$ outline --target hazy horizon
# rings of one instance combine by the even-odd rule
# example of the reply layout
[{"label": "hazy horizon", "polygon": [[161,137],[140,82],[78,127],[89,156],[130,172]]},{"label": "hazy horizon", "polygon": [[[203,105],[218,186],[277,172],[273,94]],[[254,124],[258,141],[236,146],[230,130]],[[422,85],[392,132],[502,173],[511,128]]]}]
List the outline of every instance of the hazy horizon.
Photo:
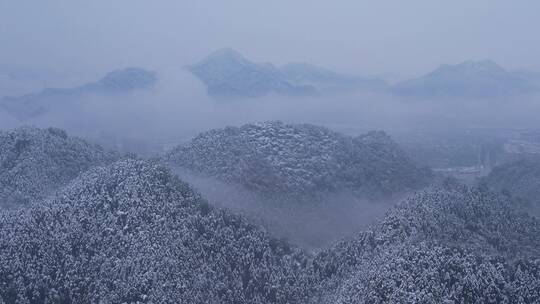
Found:
[{"label": "hazy horizon", "polygon": [[158,70],[181,66],[198,61],[216,49],[227,47],[235,48],[253,61],[280,64],[291,62],[308,62],[344,72],[366,75],[378,75],[390,79],[403,79],[422,75],[443,64],[454,64],[469,60],[490,59],[509,69],[540,69],[540,43],[528,30],[540,27],[536,12],[540,10],[540,3],[533,1],[508,2],[502,1],[453,1],[449,3],[437,3],[430,1],[409,1],[405,3],[354,1],[325,2],[321,1],[276,1],[262,4],[244,0],[224,2],[194,1],[161,1],[150,6],[147,1],[66,1],[56,0],[44,2],[1,0],[0,5],[0,43],[3,47],[0,65],[20,66],[53,71],[89,80],[113,69],[129,66],[139,66]]}]

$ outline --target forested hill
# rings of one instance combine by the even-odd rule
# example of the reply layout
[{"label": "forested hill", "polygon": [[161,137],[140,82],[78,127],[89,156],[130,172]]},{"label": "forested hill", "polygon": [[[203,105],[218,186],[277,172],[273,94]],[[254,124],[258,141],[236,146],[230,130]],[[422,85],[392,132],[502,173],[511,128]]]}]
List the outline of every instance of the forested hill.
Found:
[{"label": "forested hill", "polygon": [[[115,161],[116,156],[55,129],[23,128],[1,134],[2,175],[3,193],[11,204],[38,203],[13,210],[0,210],[0,302],[7,303],[370,303],[538,303],[540,296],[540,220],[522,211],[511,197],[490,192],[484,187],[473,189],[450,183],[443,185],[443,189],[421,191],[391,208],[380,222],[350,238],[310,254],[284,240],[278,240],[269,232],[230,210],[218,209],[157,161],[127,159]],[[309,150],[318,161],[306,157],[300,168],[332,171],[342,153],[364,149],[362,161],[371,160],[371,164],[389,164],[402,170],[410,167],[393,165],[404,160],[394,143],[384,133],[374,132],[355,138],[343,136],[323,128],[307,125],[288,125],[276,122],[211,131],[202,136],[215,135],[202,142],[237,148],[235,157],[246,151],[265,152],[266,158],[259,155],[272,170],[285,169],[284,159],[291,165]],[[317,145],[320,149],[309,149],[309,145]],[[228,132],[236,136],[219,136]],[[288,192],[298,188],[281,188]],[[17,198],[14,193],[26,194]]]},{"label": "forested hill", "polygon": [[520,203],[525,207],[540,211],[540,159],[536,158],[528,158],[511,162],[495,167],[489,175],[482,179],[481,183],[491,189],[509,195],[515,200]]},{"label": "forested hill", "polygon": [[0,208],[7,208],[24,206],[35,200],[42,199],[83,172],[94,166],[110,163],[118,157],[115,153],[105,151],[101,147],[90,144],[81,139],[68,136],[63,130],[51,128],[47,129],[41,129],[30,127],[24,127],[8,131],[0,131]]},{"label": "forested hill", "polygon": [[212,207],[197,193],[167,170],[154,162],[135,160],[123,160],[108,166],[91,169],[72,182],[53,198],[31,208],[0,213],[0,298],[6,303],[167,303],[172,301],[182,303],[498,303],[537,303],[540,294],[540,221],[517,211],[507,199],[485,191],[460,188],[423,192],[410,198],[391,210],[379,224],[349,240],[345,240],[311,257],[282,241],[277,241],[261,228],[232,213]]},{"label": "forested hill", "polygon": [[315,298],[323,303],[537,303],[540,297],[540,222],[535,218],[519,213],[509,201],[494,194],[483,191],[464,189],[455,189],[422,193],[410,198],[391,211],[382,222],[371,230],[361,233],[354,239],[342,242],[318,255],[313,263],[313,270],[321,291]]},{"label": "forested hill", "polygon": [[268,194],[284,193],[290,196],[345,191],[351,191],[362,197],[377,198],[420,188],[428,184],[432,172],[416,167],[393,141],[383,132],[372,132],[356,137],[345,136],[323,127],[306,124],[288,124],[277,121],[249,124],[239,127],[230,127],[212,130],[201,134],[186,145],[177,147],[165,157],[171,165],[185,168],[230,182],[238,183],[249,189]]},{"label": "forested hill", "polygon": [[0,213],[0,299],[5,303],[300,303],[304,293],[300,286],[306,260],[302,253],[282,242],[270,238],[265,231],[250,224],[240,217],[211,207],[186,184],[180,181],[163,168],[145,161],[124,160],[108,166],[93,169],[78,178],[52,200],[33,209],[22,209],[18,214]]}]

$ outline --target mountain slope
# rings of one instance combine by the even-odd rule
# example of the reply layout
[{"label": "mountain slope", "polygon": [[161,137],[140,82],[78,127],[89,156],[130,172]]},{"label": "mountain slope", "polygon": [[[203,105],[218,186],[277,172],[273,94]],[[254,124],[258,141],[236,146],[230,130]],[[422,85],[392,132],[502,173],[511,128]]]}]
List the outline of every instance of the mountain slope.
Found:
[{"label": "mountain slope", "polygon": [[487,60],[483,61],[468,61],[455,65],[444,65],[432,72],[422,77],[397,84],[391,89],[394,93],[404,96],[429,97],[483,98],[500,97],[504,97],[527,94],[536,91],[531,82],[517,74],[507,71],[492,61]]},{"label": "mountain slope", "polygon": [[51,200],[31,209],[0,213],[0,299],[7,303],[100,303],[402,303],[538,303],[540,294],[540,221],[518,211],[504,198],[488,192],[457,187],[421,193],[399,204],[376,226],[319,253],[312,259],[283,242],[272,239],[263,230],[228,212],[212,208],[186,184],[155,163],[135,160],[124,160],[108,166],[92,169],[78,178]]},{"label": "mountain slope", "polygon": [[0,64],[0,98],[7,96],[12,96],[19,95],[38,90],[43,88],[44,84],[48,82],[57,80],[58,78],[62,78],[62,75],[56,71],[34,67],[23,66],[14,64]]},{"label": "mountain slope", "polygon": [[83,172],[93,166],[106,164],[118,157],[112,153],[104,151],[101,147],[90,144],[80,139],[68,136],[64,131],[52,128],[46,129],[40,129],[28,127],[24,127],[10,131],[0,131],[0,208],[7,208],[24,206],[34,201],[42,199]]},{"label": "mountain slope", "polygon": [[48,88],[38,93],[25,95],[18,97],[5,97],[0,100],[0,106],[10,113],[14,116],[22,120],[34,117],[44,113],[55,107],[72,104],[81,98],[90,95],[118,94],[130,92],[134,90],[148,89],[155,85],[157,79],[154,72],[147,71],[140,68],[125,68],[127,69],[116,70],[107,74],[101,79],[95,82],[72,88]]},{"label": "mountain slope", "polygon": [[254,63],[246,59],[239,53],[231,49],[221,49],[211,54],[200,62],[188,67],[189,71],[199,78],[206,86],[208,94],[215,97],[258,97],[270,94],[287,95],[308,95],[316,92],[312,86],[293,85],[286,80],[278,69],[269,64],[260,64]]},{"label": "mountain slope", "polygon": [[496,166],[489,175],[482,179],[481,183],[485,185],[489,188],[495,191],[503,192],[524,204],[525,207],[529,207],[535,209],[539,209],[540,205],[540,159],[524,159]]},{"label": "mountain slope", "polygon": [[5,213],[0,216],[0,247],[3,251],[0,257],[0,298],[6,303],[245,303],[299,303],[303,292],[300,284],[304,259],[301,253],[281,242],[269,238],[264,231],[248,223],[240,217],[212,208],[186,184],[173,177],[168,171],[152,163],[132,160],[124,160],[109,166],[94,169],[86,173],[72,183],[51,201],[37,208],[13,214]]},{"label": "mountain slope", "polygon": [[347,190],[364,197],[381,197],[420,188],[427,184],[430,173],[414,166],[394,142],[384,132],[372,132],[355,138],[342,135],[322,127],[311,125],[296,125],[279,122],[266,122],[209,131],[201,134],[186,145],[177,147],[166,156],[167,161],[171,164],[242,185],[248,189],[267,194],[284,194],[290,197],[341,191]]},{"label": "mountain slope", "polygon": [[355,76],[340,74],[330,70],[314,65],[306,63],[290,63],[280,67],[280,70],[289,82],[298,85],[310,85],[315,87],[320,91],[328,91],[349,90],[360,89],[381,90],[385,88],[385,82],[379,79],[373,79]]},{"label": "mountain slope", "polygon": [[340,243],[318,255],[313,262],[312,270],[322,292],[314,300],[326,303],[536,303],[540,298],[540,221],[516,211],[507,200],[487,192],[464,189],[454,189],[422,193],[409,199],[389,213],[383,221],[371,230],[361,233],[354,239]]}]

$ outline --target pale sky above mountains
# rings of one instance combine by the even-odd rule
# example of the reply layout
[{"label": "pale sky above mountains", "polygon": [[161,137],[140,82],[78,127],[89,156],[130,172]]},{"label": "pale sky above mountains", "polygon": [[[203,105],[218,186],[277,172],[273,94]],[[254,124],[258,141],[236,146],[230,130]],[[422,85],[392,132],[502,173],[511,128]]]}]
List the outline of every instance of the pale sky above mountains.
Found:
[{"label": "pale sky above mountains", "polygon": [[189,0],[95,0],[91,1],[77,0],[0,0],[0,65],[18,65],[42,67],[77,74],[100,75],[113,69],[129,66],[140,66],[158,69],[177,67],[198,61],[212,51],[224,47],[235,48],[252,60],[279,63],[303,61],[321,65],[340,71],[376,75],[411,77],[427,73],[443,63],[455,64],[467,60],[490,59],[509,69],[524,68],[540,69],[540,40],[533,34],[540,25],[540,2],[533,0],[510,1],[496,0],[474,0],[439,1],[427,0],[397,1],[322,0],[270,1],[236,0],[227,1]]}]

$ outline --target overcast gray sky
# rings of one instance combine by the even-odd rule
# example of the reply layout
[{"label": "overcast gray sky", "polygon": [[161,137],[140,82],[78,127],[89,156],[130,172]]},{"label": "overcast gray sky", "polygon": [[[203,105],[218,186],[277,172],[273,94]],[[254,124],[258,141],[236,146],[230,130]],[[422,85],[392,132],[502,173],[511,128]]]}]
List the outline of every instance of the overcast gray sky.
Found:
[{"label": "overcast gray sky", "polygon": [[293,61],[307,61],[339,70],[364,74],[382,74],[391,73],[407,76],[425,73],[442,63],[456,63],[469,59],[491,59],[508,68],[540,68],[540,40],[537,33],[540,28],[540,0],[501,1],[497,0],[455,0],[451,1],[421,0],[397,1],[325,0],[275,0],[271,1],[237,0],[221,1],[189,0],[0,0],[0,64],[20,64],[28,66],[50,67],[71,72],[103,72],[113,68],[135,65],[159,69],[186,64],[198,60],[216,48],[229,47],[236,48],[249,58],[259,61],[270,61],[278,64]]}]

